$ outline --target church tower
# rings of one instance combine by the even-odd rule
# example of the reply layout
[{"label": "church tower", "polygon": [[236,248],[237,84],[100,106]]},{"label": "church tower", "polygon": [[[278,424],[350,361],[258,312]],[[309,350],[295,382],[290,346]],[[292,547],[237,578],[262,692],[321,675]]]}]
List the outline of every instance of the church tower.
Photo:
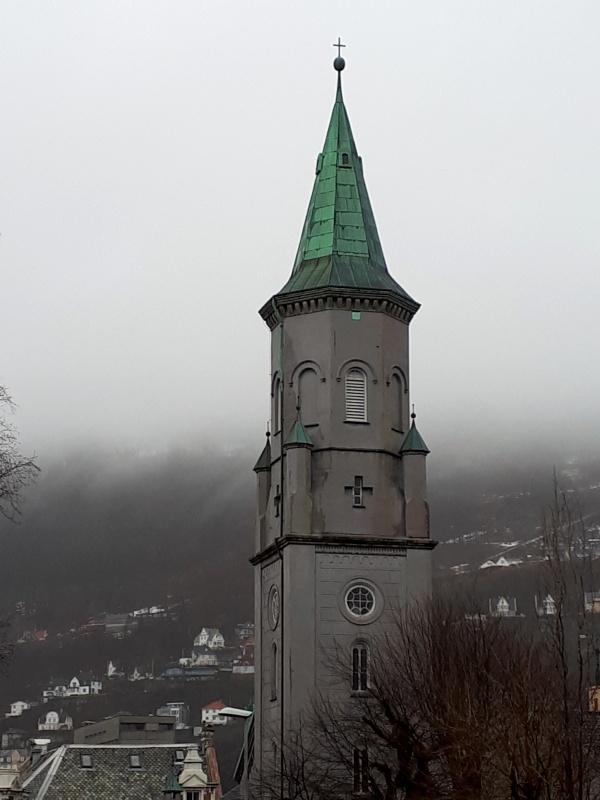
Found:
[{"label": "church tower", "polygon": [[[338,55],[333,64],[338,73],[336,98],[322,153],[317,158],[315,180],[290,280],[259,311],[271,331],[271,432],[255,467],[257,478],[257,520],[255,540],[255,625],[257,665],[255,689],[255,768],[259,771],[278,758],[283,738],[293,729],[314,690],[356,692],[367,687],[370,642],[389,625],[395,611],[410,600],[429,594],[431,585],[431,552],[435,543],[430,539],[425,463],[428,450],[409,412],[409,324],[419,306],[388,272],[342,92],[341,81],[344,60]],[[333,680],[326,655],[335,648],[347,653],[348,673],[345,687]]]}]

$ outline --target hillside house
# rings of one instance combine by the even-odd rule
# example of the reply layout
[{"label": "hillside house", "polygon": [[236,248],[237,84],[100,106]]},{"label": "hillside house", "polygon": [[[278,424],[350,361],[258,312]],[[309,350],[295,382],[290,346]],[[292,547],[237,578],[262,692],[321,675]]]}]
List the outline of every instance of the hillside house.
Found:
[{"label": "hillside house", "polygon": [[589,613],[600,613],[600,592],[585,592],[584,599],[585,611]]},{"label": "hillside house", "polygon": [[131,630],[131,620],[130,615],[125,613],[126,614],[106,614],[104,620],[104,630],[107,635],[113,636],[116,638],[122,638]]},{"label": "hillside house", "polygon": [[213,650],[211,650],[208,646],[204,645],[193,649],[191,659],[191,664],[194,666],[208,666],[219,667],[219,659]]},{"label": "hillside house", "polygon": [[232,674],[254,674],[255,670],[254,649],[254,639],[251,637],[244,641],[240,648],[240,653],[233,659],[232,670]]},{"label": "hillside house", "polygon": [[93,676],[92,673],[87,672],[73,677],[69,683],[66,694],[69,696],[86,696],[99,694],[102,688],[102,683]]},{"label": "hillside house", "polygon": [[557,612],[557,604],[550,594],[547,594],[541,601],[536,595],[534,599],[536,612],[539,616],[555,616]]},{"label": "hillside house", "polygon": [[68,681],[61,678],[56,680],[52,678],[47,688],[42,693],[42,700],[45,704],[50,700],[63,698],[67,696]]},{"label": "hillside house", "polygon": [[215,701],[203,707],[201,720],[203,725],[225,725],[230,721],[230,717],[221,716],[220,711],[227,707],[221,700]]},{"label": "hillside house", "polygon": [[247,622],[245,623],[238,623],[235,627],[235,636],[237,640],[242,640],[254,636],[254,622]]},{"label": "hillside house", "polygon": [[489,598],[488,607],[489,605],[489,615],[492,617],[517,617],[517,602],[516,598],[507,598],[502,596],[498,597]]},{"label": "hillside house", "polygon": [[69,731],[73,729],[73,718],[62,711],[51,710],[49,711],[38,719],[38,731]]},{"label": "hillside house", "polygon": [[188,728],[190,723],[190,710],[189,705],[183,702],[168,702],[165,706],[158,708],[156,712],[157,716],[166,717],[171,717],[175,718],[177,730]]},{"label": "hillside house", "polygon": [[215,628],[202,628],[201,632],[194,640],[194,647],[199,647],[206,646],[211,650],[224,648],[225,644],[223,635]]},{"label": "hillside house", "polygon": [[42,642],[47,639],[48,635],[46,630],[35,630],[31,631],[25,631],[22,635],[17,641],[17,643],[38,642]]},{"label": "hillside house", "polygon": [[25,701],[18,700],[10,704],[10,711],[4,715],[7,717],[14,717],[21,716],[24,711],[30,709],[32,706],[32,704]]}]

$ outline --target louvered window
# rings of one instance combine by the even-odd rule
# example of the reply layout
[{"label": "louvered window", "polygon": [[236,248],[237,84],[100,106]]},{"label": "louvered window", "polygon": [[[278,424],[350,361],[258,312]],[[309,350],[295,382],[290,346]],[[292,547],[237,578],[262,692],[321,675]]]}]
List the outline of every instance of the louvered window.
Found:
[{"label": "louvered window", "polygon": [[345,386],[346,416],[346,421],[351,422],[367,422],[367,381],[365,373],[359,369],[351,369],[346,373]]}]

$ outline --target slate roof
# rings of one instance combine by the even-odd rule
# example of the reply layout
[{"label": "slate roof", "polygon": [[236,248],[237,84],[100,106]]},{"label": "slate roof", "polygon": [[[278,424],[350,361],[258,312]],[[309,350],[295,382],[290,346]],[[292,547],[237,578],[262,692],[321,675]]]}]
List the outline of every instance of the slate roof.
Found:
[{"label": "slate roof", "polygon": [[[197,748],[198,744],[181,744],[139,745],[65,745],[54,751],[37,763],[24,780],[25,787],[30,793],[29,800],[141,800],[164,800],[165,785],[173,777],[177,777],[183,765],[176,757],[177,750],[186,753],[190,747]],[[82,766],[81,754],[91,755],[92,766],[88,769]],[[131,754],[140,755],[140,768],[133,768],[130,763]]]},{"label": "slate roof", "polygon": [[419,306],[389,274],[385,260],[363,174],[362,161],[358,154],[342,94],[339,74],[336,98],[323,149],[317,160],[316,176],[291,277],[277,296],[303,291],[327,288],[353,288],[389,292],[408,303],[415,311]]}]

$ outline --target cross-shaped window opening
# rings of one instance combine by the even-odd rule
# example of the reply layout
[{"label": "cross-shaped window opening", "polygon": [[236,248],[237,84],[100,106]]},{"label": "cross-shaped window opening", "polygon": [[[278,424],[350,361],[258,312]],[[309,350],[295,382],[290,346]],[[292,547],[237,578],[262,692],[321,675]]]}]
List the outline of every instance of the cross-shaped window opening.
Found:
[{"label": "cross-shaped window opening", "polygon": [[353,485],[345,487],[345,492],[352,495],[353,507],[358,508],[364,508],[364,501],[365,495],[373,495],[373,487],[364,485],[363,476],[355,476]]}]

